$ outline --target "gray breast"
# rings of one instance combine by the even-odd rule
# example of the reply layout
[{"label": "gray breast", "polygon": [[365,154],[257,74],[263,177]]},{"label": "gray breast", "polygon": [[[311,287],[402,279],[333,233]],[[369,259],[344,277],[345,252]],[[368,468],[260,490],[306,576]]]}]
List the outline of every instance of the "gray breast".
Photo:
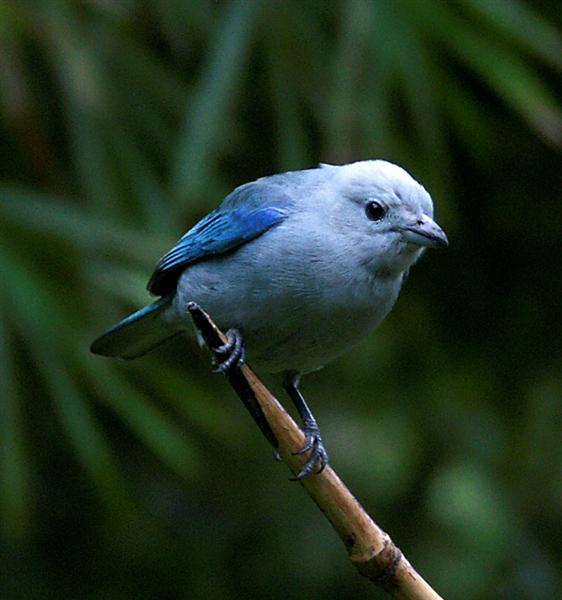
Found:
[{"label": "gray breast", "polygon": [[[248,360],[256,369],[271,372],[294,370],[305,373],[322,367],[370,332],[380,323],[393,306],[401,285],[401,277],[376,277],[366,270],[357,269],[353,257],[330,256],[330,247],[322,253],[322,240],[300,247],[285,243],[281,226],[228,255],[218,256],[190,266],[180,278],[175,305],[179,317],[187,319],[186,306],[189,301],[195,301],[208,311],[222,329],[235,327],[241,330],[246,343]],[[320,249],[310,253],[309,248]]]}]

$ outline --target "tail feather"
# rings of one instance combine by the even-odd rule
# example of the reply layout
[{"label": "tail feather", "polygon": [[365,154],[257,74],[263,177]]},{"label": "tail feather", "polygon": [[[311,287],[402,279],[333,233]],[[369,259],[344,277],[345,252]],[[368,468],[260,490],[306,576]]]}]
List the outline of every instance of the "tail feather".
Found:
[{"label": "tail feather", "polygon": [[181,332],[175,324],[165,317],[164,312],[170,307],[171,297],[167,296],[149,305],[130,315],[118,323],[94,341],[89,349],[94,353],[99,355],[129,359],[136,358],[145,354],[169,338]]}]

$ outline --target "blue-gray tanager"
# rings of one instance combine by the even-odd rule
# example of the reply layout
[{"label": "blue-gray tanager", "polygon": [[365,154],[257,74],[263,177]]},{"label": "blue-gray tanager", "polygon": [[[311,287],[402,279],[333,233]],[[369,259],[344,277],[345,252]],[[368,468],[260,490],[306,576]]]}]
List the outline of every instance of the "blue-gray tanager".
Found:
[{"label": "blue-gray tanager", "polygon": [[384,160],[368,160],[340,166],[320,164],[319,168],[276,174],[240,186],[226,197],[220,206],[189,230],[159,262],[148,284],[148,290],[161,298],[120,322],[91,345],[94,353],[131,359],[142,355],[178,333],[193,330],[187,304],[195,302],[205,309],[219,326],[227,330],[228,343],[221,349],[223,358],[218,370],[234,369],[246,359],[258,371],[283,373],[285,387],[303,419],[306,442],[302,452],[313,450],[298,479],[310,473],[318,463],[321,471],[328,459],[316,422],[298,388],[301,375],[321,368],[377,327],[394,305],[405,277],[426,247],[442,247],[448,244],[446,235],[433,219],[433,206],[430,194],[403,169]]}]

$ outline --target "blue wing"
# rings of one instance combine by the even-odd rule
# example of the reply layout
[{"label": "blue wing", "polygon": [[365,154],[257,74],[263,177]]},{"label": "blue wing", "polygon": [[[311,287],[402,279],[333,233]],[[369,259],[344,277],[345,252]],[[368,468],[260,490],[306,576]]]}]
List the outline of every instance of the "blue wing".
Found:
[{"label": "blue wing", "polygon": [[221,206],[205,217],[186,233],[170,251],[161,258],[147,286],[149,291],[156,295],[166,295],[173,290],[182,271],[189,264],[213,255],[225,253],[259,236],[284,219],[291,202],[289,196],[278,188],[273,188],[264,183],[253,182],[239,187],[226,197]]}]

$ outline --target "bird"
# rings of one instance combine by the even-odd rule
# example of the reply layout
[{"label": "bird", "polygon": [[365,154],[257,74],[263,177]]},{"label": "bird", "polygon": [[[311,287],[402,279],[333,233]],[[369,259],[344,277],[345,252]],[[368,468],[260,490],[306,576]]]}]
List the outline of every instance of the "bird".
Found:
[{"label": "bird", "polygon": [[226,333],[227,342],[216,350],[217,370],[224,373],[247,362],[258,372],[281,374],[283,386],[301,417],[305,443],[297,454],[311,453],[295,480],[323,470],[330,460],[317,422],[299,388],[301,377],[325,366],[376,329],[391,310],[409,271],[427,248],[447,247],[449,239],[435,220],[432,196],[404,168],[379,158],[338,165],[320,163],[318,167],[270,175],[239,186],[224,198],[221,204],[187,231],[158,262],[146,288],[159,299],[120,321],[91,344],[93,354],[131,359],[144,355],[177,334],[194,333],[188,308],[193,302],[202,307]]}]

